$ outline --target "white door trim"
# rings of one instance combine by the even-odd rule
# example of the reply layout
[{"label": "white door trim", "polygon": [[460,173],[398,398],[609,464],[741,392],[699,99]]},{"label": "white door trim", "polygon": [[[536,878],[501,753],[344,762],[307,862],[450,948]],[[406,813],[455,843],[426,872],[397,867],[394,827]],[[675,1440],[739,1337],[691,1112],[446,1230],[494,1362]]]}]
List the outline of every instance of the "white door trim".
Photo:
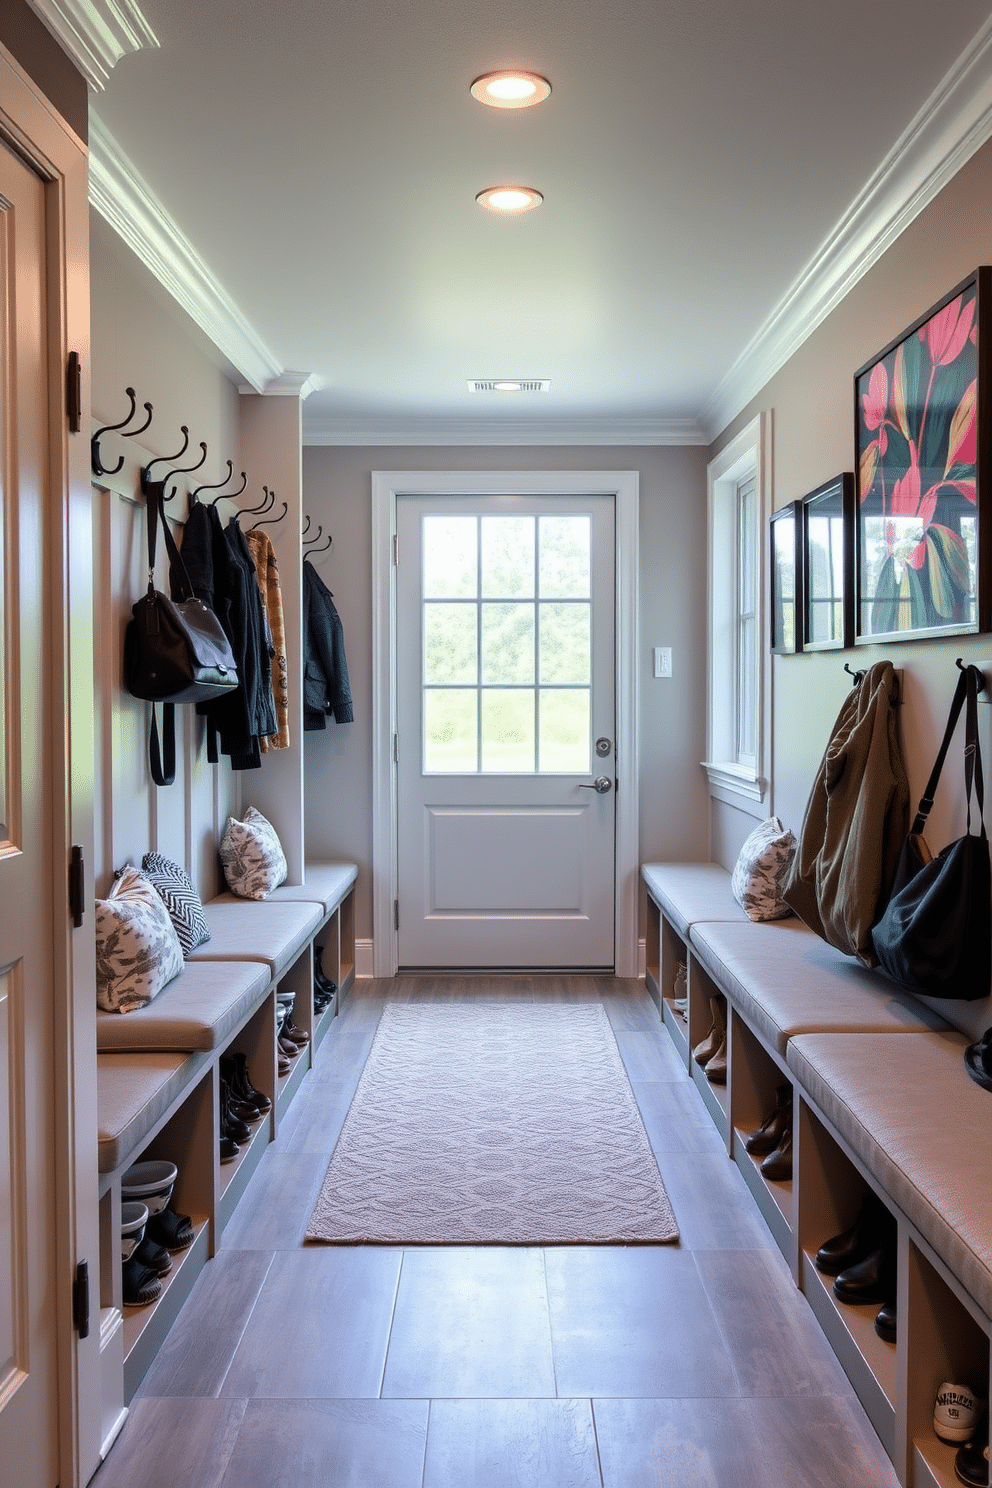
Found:
[{"label": "white door trim", "polygon": [[636,977],[639,852],[637,640],[639,472],[635,471],[372,471],[373,694],[373,975],[383,978],[397,975],[398,953],[393,908],[397,895],[396,779],[392,743],[396,727],[395,649],[396,611],[394,548],[398,495],[492,495],[510,492],[525,495],[613,495],[616,505],[616,700],[617,766],[615,916],[615,968],[617,976]]}]

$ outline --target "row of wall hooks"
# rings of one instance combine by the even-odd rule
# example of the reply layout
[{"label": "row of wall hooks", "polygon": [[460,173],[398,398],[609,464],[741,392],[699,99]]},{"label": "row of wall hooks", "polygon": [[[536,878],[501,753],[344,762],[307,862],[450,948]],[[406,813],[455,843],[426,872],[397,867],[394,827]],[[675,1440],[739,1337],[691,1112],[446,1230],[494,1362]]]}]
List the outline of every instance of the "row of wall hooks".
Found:
[{"label": "row of wall hooks", "polygon": [[[189,475],[202,468],[207,458],[207,443],[199,441],[200,458],[188,466],[177,464],[188,452],[190,439],[188,426],[182,425],[179,430],[183,437],[182,445],[176,453],[169,456],[152,458],[140,471],[141,490],[146,497],[154,492],[164,501],[171,501],[179,492],[176,484],[166,494],[165,487],[178,476]],[[133,388],[125,388],[130,407],[123,420],[100,427],[91,436],[91,465],[93,474],[98,478],[118,474],[126,463],[122,454],[114,467],[104,465],[100,445],[102,437],[109,433],[117,433],[124,437],[133,438],[143,433],[151,426],[154,406],[148,401],[143,404],[146,416],[143,422],[131,429],[137,410],[137,399]],[[222,499],[235,501],[248,488],[247,472],[240,472],[240,484],[236,489],[225,490],[233,481],[233,460],[226,462],[227,472],[223,479],[215,483],[201,484],[191,491],[189,498],[190,506],[196,502],[201,492],[214,491],[219,493],[210,504],[214,506]],[[246,514],[263,516],[270,525],[281,521],[288,513],[288,503],[284,500],[278,517],[267,516],[275,507],[276,493],[263,485],[263,498],[260,505],[242,508],[235,514],[235,520]],[[160,465],[168,467],[160,479],[153,475],[153,469]],[[254,526],[264,525],[260,519]]]},{"label": "row of wall hooks", "polygon": [[302,530],[302,545],[311,551],[304,556],[308,557],[330,550],[333,542],[333,537],[330,533],[321,547],[313,546],[319,542],[323,534],[321,524],[319,524],[313,537],[307,537],[311,523],[311,518],[307,514],[305,525]]}]

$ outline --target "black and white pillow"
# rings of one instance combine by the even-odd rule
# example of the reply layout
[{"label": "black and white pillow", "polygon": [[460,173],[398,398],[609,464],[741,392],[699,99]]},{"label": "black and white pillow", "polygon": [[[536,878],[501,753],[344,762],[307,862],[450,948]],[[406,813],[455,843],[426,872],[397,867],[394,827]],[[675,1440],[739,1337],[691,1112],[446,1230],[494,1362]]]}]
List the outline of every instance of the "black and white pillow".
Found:
[{"label": "black and white pillow", "polygon": [[106,899],[96,901],[96,987],[98,1008],[108,1012],[127,1013],[146,1004],[183,969],[183,954],[172,922],[156,890],[140,872],[129,864],[118,875]]},{"label": "black and white pillow", "polygon": [[776,816],[759,823],[745,840],[732,873],[732,893],[751,920],[760,922],[789,917],[793,912],[782,896],[797,845],[794,835]]},{"label": "black and white pillow", "polygon": [[249,806],[240,822],[232,817],[228,819],[219,850],[226,880],[232,892],[244,898],[262,900],[287,877],[288,866],[279,838],[272,824],[255,808]]},{"label": "black and white pillow", "polygon": [[210,930],[204,917],[202,901],[190,879],[181,866],[159,853],[146,853],[142,859],[141,870],[158,892],[172,921],[185,958],[198,946],[210,939]]}]

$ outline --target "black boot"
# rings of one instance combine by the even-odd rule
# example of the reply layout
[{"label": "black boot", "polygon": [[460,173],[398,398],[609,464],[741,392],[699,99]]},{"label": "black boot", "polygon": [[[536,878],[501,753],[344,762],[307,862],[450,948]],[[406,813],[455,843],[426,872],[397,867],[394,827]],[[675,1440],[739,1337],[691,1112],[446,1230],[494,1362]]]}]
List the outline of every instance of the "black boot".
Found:
[{"label": "black boot", "polygon": [[792,1124],[792,1086],[787,1083],[778,1086],[776,1094],[776,1104],[766,1117],[760,1127],[751,1133],[745,1140],[745,1149],[750,1155],[763,1156],[773,1152],[778,1147],[784,1132]]}]

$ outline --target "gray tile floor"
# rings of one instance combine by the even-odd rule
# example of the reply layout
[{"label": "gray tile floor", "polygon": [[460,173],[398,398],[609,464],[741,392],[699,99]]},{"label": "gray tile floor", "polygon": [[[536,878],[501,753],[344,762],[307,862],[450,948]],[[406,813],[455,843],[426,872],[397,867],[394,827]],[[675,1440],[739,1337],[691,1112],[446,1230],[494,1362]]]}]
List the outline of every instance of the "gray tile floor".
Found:
[{"label": "gray tile floor", "polygon": [[[358,984],[224,1236],[223,1248],[205,1270],[139,1392],[123,1433],[92,1484],[98,1488],[545,1488],[895,1488],[896,1476],[803,1298],[799,1294],[640,983],[588,977],[412,979]],[[681,1227],[678,1247],[440,1248],[312,1247],[301,1244],[306,1223],[386,1000],[465,998],[603,999]]]}]

